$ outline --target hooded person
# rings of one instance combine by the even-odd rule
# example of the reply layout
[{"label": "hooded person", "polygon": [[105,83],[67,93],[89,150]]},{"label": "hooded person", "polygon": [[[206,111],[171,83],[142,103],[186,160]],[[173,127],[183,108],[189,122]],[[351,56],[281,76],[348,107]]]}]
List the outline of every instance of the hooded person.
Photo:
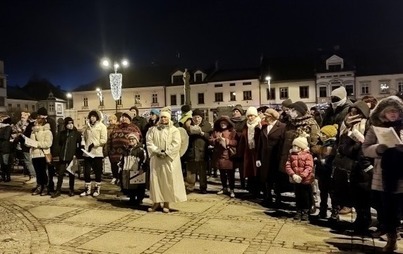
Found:
[{"label": "hooded person", "polygon": [[331,219],[338,220],[339,218],[338,214],[344,214],[351,211],[350,207],[354,205],[357,213],[357,217],[354,223],[354,230],[362,232],[367,230],[371,222],[371,215],[370,211],[371,197],[370,186],[372,170],[372,160],[364,156],[361,148],[364,137],[370,125],[368,121],[370,110],[368,106],[365,102],[360,100],[351,105],[339,131],[339,137],[336,156],[333,161],[333,170],[332,187],[334,185],[332,203],[332,212]]},{"label": "hooded person", "polygon": [[140,116],[139,111],[139,110],[136,106],[132,106],[129,110],[132,114],[131,120],[133,124],[137,126],[140,130],[143,138],[146,134],[146,129],[145,129],[147,122],[147,121],[144,117]]},{"label": "hooded person", "polygon": [[342,122],[343,122],[348,112],[348,108],[352,105],[352,103],[347,97],[347,92],[344,86],[340,86],[332,91],[331,94],[331,102],[328,108],[325,110],[322,123],[323,125],[327,125],[338,124],[338,126],[341,126]]},{"label": "hooded person", "polygon": [[[103,153],[103,148],[107,141],[107,127],[101,122],[102,116],[101,112],[97,110],[91,110],[88,115],[86,124],[83,129],[83,139],[82,143],[84,147],[83,148],[86,152],[83,153],[84,159],[84,172],[85,190],[80,195],[80,197],[88,196],[92,194],[92,196],[97,197],[100,195],[102,175],[103,163],[102,165]],[[95,185],[93,194],[91,191],[92,189],[91,181],[91,168],[95,174]]]},{"label": "hooded person", "polygon": [[174,125],[171,119],[171,110],[169,106],[165,108],[161,109],[159,122],[157,126],[149,129],[146,139],[146,145],[150,159],[150,198],[153,204],[148,210],[149,212],[153,212],[160,207],[160,203],[164,203],[163,208],[163,212],[168,213],[170,210],[169,203],[174,202],[182,202],[187,200],[186,192],[183,178],[180,158],[181,140],[181,135],[178,129]]},{"label": "hooded person", "polygon": [[179,120],[179,124],[182,128],[188,120],[192,118],[192,111],[190,105],[183,105],[181,108],[181,113],[182,111],[181,118]]},{"label": "hooded person", "polygon": [[11,122],[11,118],[8,116],[3,116],[0,120],[0,155],[1,169],[1,173],[2,181],[7,182],[11,181],[10,174],[10,156],[12,144],[10,141],[12,132]]},{"label": "hooded person", "polygon": [[384,224],[384,229],[387,234],[387,243],[383,250],[385,252],[392,252],[397,249],[397,230],[400,223],[400,216],[399,209],[401,209],[403,193],[403,176],[401,166],[403,163],[403,149],[402,145],[398,143],[395,147],[388,147],[386,144],[380,143],[375,130],[378,127],[389,128],[394,131],[397,139],[403,140],[403,102],[398,96],[390,96],[381,100],[373,110],[370,116],[370,121],[372,125],[369,129],[365,136],[365,140],[362,145],[364,155],[374,159],[373,177],[371,186],[372,190],[381,193],[381,199],[382,207],[377,208],[378,212],[382,213],[381,218]]},{"label": "hooded person", "polygon": [[75,176],[70,167],[70,171],[66,169],[77,155],[78,157],[81,152],[78,148],[81,144],[81,134],[74,125],[74,120],[70,117],[66,117],[64,120],[64,129],[59,133],[59,137],[58,144],[60,148],[59,165],[58,180],[56,186],[56,190],[51,197],[54,198],[61,196],[61,191],[63,180],[64,175],[68,172],[69,176],[69,196],[74,196],[74,188]]},{"label": "hooded person", "polygon": [[258,110],[254,107],[249,107],[246,111],[246,124],[243,129],[240,138],[240,142],[238,146],[238,152],[243,159],[243,168],[244,172],[243,174],[247,180],[247,188],[252,195],[258,195],[258,187],[256,162],[257,148],[258,140],[261,128],[261,119],[258,115]]},{"label": "hooded person", "polygon": [[[244,114],[245,112],[240,104],[237,104],[232,110],[232,116],[230,119],[234,125],[234,128],[237,134],[237,141],[239,145],[239,143],[242,131],[246,123],[246,118]],[[238,152],[236,156],[234,159],[234,168],[239,170],[241,186],[242,190],[246,188],[246,183],[244,173],[243,164],[243,160],[239,153]]]},{"label": "hooded person", "polygon": [[290,99],[285,99],[281,104],[281,109],[282,111],[279,118],[280,121],[286,124],[290,121],[289,116],[290,107],[292,104],[292,100]]},{"label": "hooded person", "polygon": [[[235,170],[233,161],[232,157],[236,156],[236,151],[238,143],[237,135],[233,123],[228,116],[222,116],[214,122],[213,132],[209,139],[210,145],[214,146],[214,155],[213,162],[214,168],[219,169],[222,188],[217,194],[229,194],[231,198],[235,198],[234,188],[235,190]],[[228,187],[228,182],[229,184],[229,190]]]},{"label": "hooded person", "polygon": [[196,175],[200,176],[199,177],[200,194],[207,194],[207,174],[208,148],[209,136],[212,131],[212,127],[210,123],[204,119],[204,115],[203,111],[199,109],[193,110],[191,125],[186,129],[189,136],[189,143],[187,151],[186,162],[186,177],[185,179],[186,189],[189,193],[195,189]]}]

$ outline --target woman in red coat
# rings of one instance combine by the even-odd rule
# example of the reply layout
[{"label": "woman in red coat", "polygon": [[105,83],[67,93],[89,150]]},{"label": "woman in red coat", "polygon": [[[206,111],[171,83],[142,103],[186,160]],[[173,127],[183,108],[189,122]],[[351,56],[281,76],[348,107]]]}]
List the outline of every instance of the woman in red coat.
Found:
[{"label": "woman in red coat", "polygon": [[229,183],[229,193],[231,198],[235,197],[234,191],[235,185],[235,173],[232,158],[233,154],[229,151],[237,147],[236,132],[233,124],[228,117],[224,116],[215,121],[214,126],[214,131],[209,140],[210,144],[214,146],[214,156],[213,163],[214,167],[220,171],[220,177],[223,188],[216,194],[228,193],[228,189],[227,180]]},{"label": "woman in red coat", "polygon": [[256,150],[261,126],[261,120],[255,107],[249,107],[246,112],[247,121],[242,131],[240,138],[240,142],[238,146],[238,151],[239,157],[243,158],[243,165],[244,175],[247,179],[247,188],[252,195],[257,195],[259,191],[259,185],[257,179],[257,170],[256,166],[257,154]]}]

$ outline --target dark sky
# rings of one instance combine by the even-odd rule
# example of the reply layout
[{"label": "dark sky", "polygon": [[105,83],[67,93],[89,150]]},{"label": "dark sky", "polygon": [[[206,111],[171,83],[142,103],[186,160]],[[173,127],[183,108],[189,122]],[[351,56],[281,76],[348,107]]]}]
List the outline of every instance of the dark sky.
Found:
[{"label": "dark sky", "polygon": [[221,67],[235,67],[258,66],[260,55],[273,56],[297,56],[314,53],[318,48],[329,49],[338,44],[342,49],[355,49],[366,50],[370,53],[388,48],[403,48],[403,1],[399,0],[226,0],[190,0],[184,1],[166,0],[4,0],[0,4],[0,59],[5,62],[5,69],[9,85],[24,85],[34,75],[45,78],[67,90],[92,81],[103,75],[104,71],[99,67],[99,61],[104,55],[116,60],[126,57],[131,61],[131,68],[153,64],[170,65],[179,63],[183,66],[202,67],[213,64],[218,60]]}]

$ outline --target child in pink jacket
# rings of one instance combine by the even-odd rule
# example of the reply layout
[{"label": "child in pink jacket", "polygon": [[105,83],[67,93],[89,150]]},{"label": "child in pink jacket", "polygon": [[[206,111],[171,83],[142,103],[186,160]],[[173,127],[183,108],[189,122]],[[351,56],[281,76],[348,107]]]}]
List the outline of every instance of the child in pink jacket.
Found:
[{"label": "child in pink jacket", "polygon": [[312,193],[311,183],[314,181],[313,163],[313,157],[309,151],[307,138],[301,136],[294,139],[286,165],[286,171],[290,178],[290,182],[295,184],[295,189],[296,203],[297,213],[294,219],[304,221],[308,221],[309,217],[309,210],[311,206],[310,202]]}]

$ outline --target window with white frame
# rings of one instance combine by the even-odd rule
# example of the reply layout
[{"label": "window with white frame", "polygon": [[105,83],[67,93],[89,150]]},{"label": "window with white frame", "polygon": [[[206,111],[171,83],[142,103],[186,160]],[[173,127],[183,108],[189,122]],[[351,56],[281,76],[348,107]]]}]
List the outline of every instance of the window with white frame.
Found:
[{"label": "window with white frame", "polygon": [[267,88],[266,91],[266,96],[267,100],[275,100],[275,88]]},{"label": "window with white frame", "polygon": [[152,103],[158,103],[158,94],[154,93],[153,95],[152,93]]},{"label": "window with white frame", "polygon": [[252,82],[243,82],[242,85],[247,86],[248,85],[252,85]]},{"label": "window with white frame", "polygon": [[288,99],[289,95],[288,94],[288,87],[281,87],[280,90],[280,99]]},{"label": "window with white frame", "polygon": [[223,93],[221,92],[217,92],[219,93],[215,93],[215,102],[223,102]]},{"label": "window with white frame", "polygon": [[140,94],[135,94],[134,97],[135,104],[139,104],[140,102],[140,98],[141,100]]},{"label": "window with white frame", "polygon": [[55,112],[55,105],[53,104],[49,104],[49,112]]},{"label": "window with white frame", "polygon": [[361,84],[360,82],[361,91],[361,95],[368,95],[370,92],[370,86],[369,82],[362,82]]},{"label": "window with white frame", "polygon": [[397,80],[397,91],[399,92],[403,92],[403,80],[399,80],[398,82]]},{"label": "window with white frame", "polygon": [[301,99],[308,98],[309,98],[309,86],[300,86],[299,89],[299,95]]},{"label": "window with white frame", "polygon": [[89,98],[85,97],[83,99],[83,105],[84,107],[88,107],[88,99]]},{"label": "window with white frame", "polygon": [[346,93],[347,91],[347,96],[354,96],[354,86],[352,84],[349,84],[345,85]]},{"label": "window with white frame", "polygon": [[380,80],[379,83],[379,90],[381,94],[389,94],[390,92],[390,80]]},{"label": "window with white frame", "polygon": [[252,100],[252,91],[243,91],[243,100]]},{"label": "window with white frame", "polygon": [[327,87],[323,86],[321,87],[319,87],[319,97],[323,98],[328,97],[327,91]]},{"label": "window with white frame", "polygon": [[236,92],[235,91],[231,91],[230,94],[230,101],[236,101]]},{"label": "window with white frame", "polygon": [[[120,97],[117,101],[116,99],[116,104],[120,106],[124,105],[122,103],[122,98]],[[103,99],[103,101],[104,101],[104,100]],[[103,106],[103,105],[102,104],[102,106]]]},{"label": "window with white frame", "polygon": [[184,94],[181,94],[180,97],[181,105],[184,105],[185,103],[185,98]]},{"label": "window with white frame", "polygon": [[204,104],[205,103],[204,100],[204,93],[198,93],[198,104]]},{"label": "window with white frame", "polygon": [[177,105],[177,98],[176,94],[174,94],[170,96],[170,101],[171,99],[170,103],[171,101],[171,105]]}]

